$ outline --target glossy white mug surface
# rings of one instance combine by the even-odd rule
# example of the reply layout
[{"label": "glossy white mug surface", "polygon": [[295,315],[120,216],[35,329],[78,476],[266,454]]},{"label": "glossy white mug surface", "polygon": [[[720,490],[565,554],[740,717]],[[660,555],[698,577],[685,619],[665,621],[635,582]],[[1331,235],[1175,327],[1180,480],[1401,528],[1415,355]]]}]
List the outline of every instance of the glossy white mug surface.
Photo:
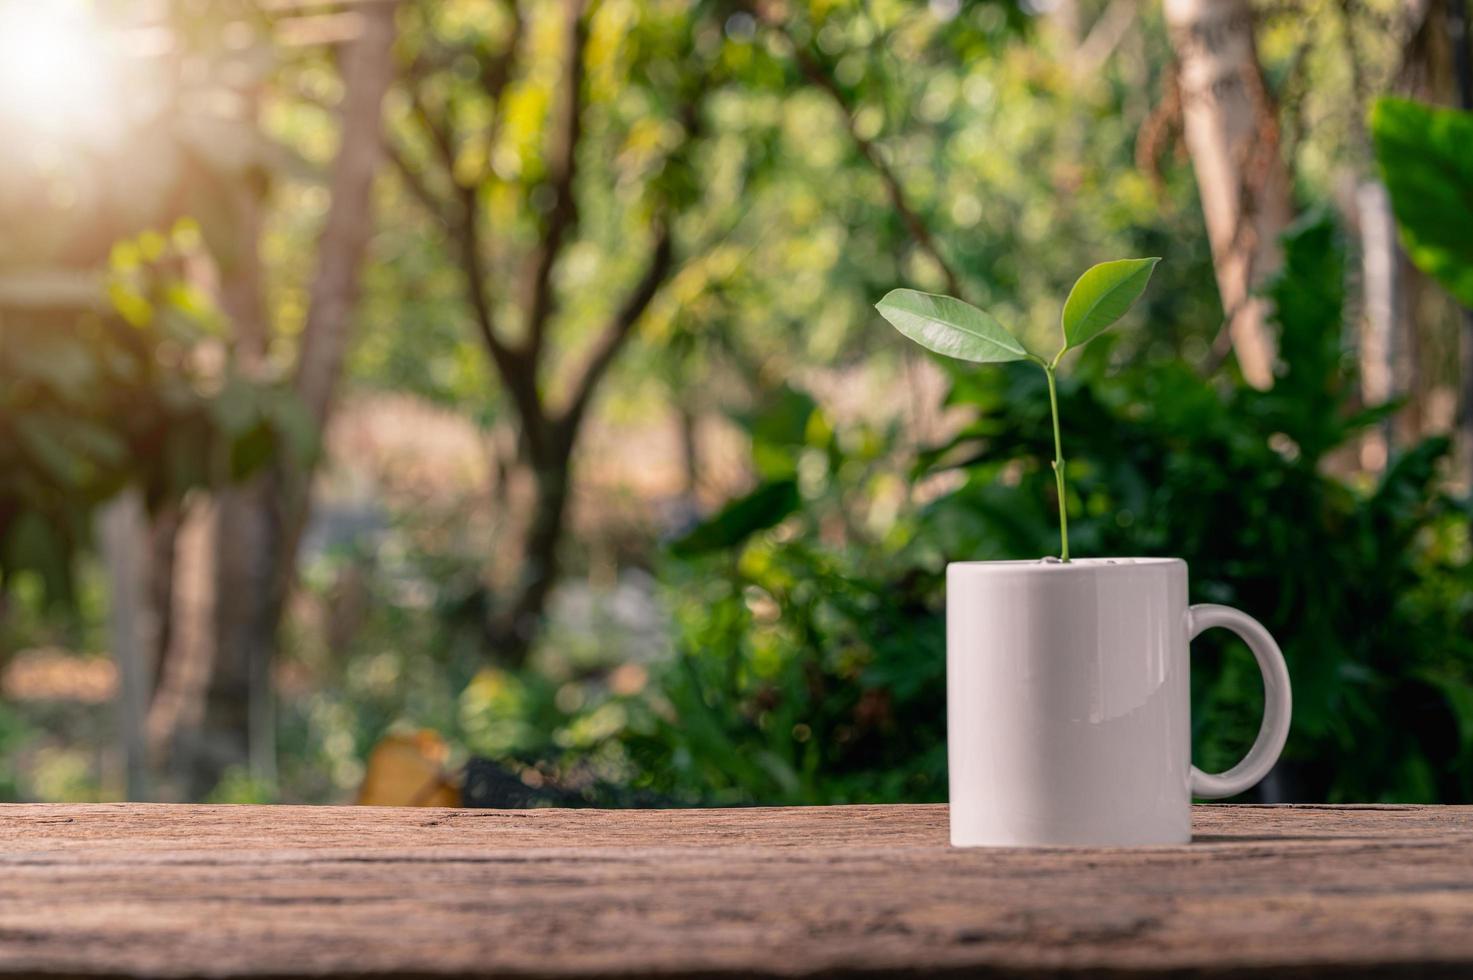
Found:
[{"label": "glossy white mug surface", "polygon": [[[1221,605],[1187,605],[1187,564],[1178,558],[951,563],[947,571],[947,688],[951,842],[957,846],[1133,845],[1189,842],[1191,797],[1217,798],[1241,793],[1266,776],[1284,746],[1291,714],[1290,680],[1281,652],[1267,631],[1247,614]],[[1264,678],[1265,714],[1256,741],[1243,761],[1224,774],[1206,774],[1191,765],[1189,642],[1200,632],[1219,625],[1237,633],[1253,651]]]}]

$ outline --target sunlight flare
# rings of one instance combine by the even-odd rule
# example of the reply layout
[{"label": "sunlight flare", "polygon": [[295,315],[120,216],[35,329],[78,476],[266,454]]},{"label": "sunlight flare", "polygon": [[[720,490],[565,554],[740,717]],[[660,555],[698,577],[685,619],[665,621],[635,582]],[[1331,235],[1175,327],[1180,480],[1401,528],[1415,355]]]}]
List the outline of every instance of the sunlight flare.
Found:
[{"label": "sunlight flare", "polygon": [[101,135],[116,118],[113,52],[102,35],[90,5],[76,0],[0,0],[0,119],[50,137],[84,137]]}]

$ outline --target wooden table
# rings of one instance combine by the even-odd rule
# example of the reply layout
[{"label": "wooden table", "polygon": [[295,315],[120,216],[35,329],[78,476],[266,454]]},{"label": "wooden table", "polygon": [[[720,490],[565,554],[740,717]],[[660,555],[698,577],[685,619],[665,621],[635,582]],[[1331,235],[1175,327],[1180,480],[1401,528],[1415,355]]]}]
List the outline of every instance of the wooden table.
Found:
[{"label": "wooden table", "polygon": [[0,973],[56,975],[423,975],[814,974],[939,970],[1023,977],[1075,972],[1112,975],[1173,971],[1348,976],[1402,972],[1473,976],[1473,808],[1207,806],[1195,810],[1196,841],[1189,846],[1136,849],[954,850],[947,847],[944,806],[849,807],[702,811],[512,811],[115,805],[0,805]]}]

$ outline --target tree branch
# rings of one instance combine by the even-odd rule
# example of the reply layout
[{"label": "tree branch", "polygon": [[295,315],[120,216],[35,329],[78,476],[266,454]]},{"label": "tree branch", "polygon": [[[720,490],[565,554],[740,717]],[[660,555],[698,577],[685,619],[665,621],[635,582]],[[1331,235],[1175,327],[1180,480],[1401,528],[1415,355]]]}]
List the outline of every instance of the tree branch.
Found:
[{"label": "tree branch", "polygon": [[[390,146],[390,156],[412,192],[438,218],[448,226],[476,331],[522,418],[524,436],[534,451],[540,448],[546,429],[546,417],[536,390],[536,369],[530,359],[503,341],[496,325],[495,304],[487,273],[482,230],[482,217],[477,187],[458,180],[455,173],[457,153],[449,121],[437,115],[424,100],[419,87],[424,81],[429,62],[418,58],[407,74],[406,81],[414,116],[430,138],[454,194],[449,200],[439,197],[401,154]],[[508,52],[507,78],[512,74],[510,62],[515,56],[515,47]]]},{"label": "tree branch", "polygon": [[403,182],[432,218],[447,225],[454,225],[453,204],[436,195],[425,181],[423,177],[410,163],[391,136],[386,135],[383,148],[386,156],[394,166]]},{"label": "tree branch", "polygon": [[478,179],[484,181],[495,177],[491,162],[505,115],[503,101],[521,55],[521,48],[526,32],[517,0],[504,0],[503,5],[511,24],[504,48],[498,53],[479,51],[475,52],[479,68],[479,79],[482,92],[490,103],[491,111],[484,137],[486,148],[485,161]]},{"label": "tree branch", "polygon": [[481,84],[486,95],[494,105],[499,105],[501,97],[512,77],[514,67],[519,57],[519,51],[524,31],[524,26],[516,0],[508,0],[506,5],[512,25],[505,52],[499,57],[482,61],[481,66]]},{"label": "tree branch", "polygon": [[458,152],[453,140],[451,120],[437,115],[424,100],[419,85],[425,77],[425,62],[417,59],[407,72],[408,88],[413,114],[428,135],[431,143],[437,152],[450,182],[458,186],[455,170]]},{"label": "tree branch", "polygon": [[560,434],[571,442],[575,436],[599,383],[630,336],[659,289],[668,278],[674,265],[673,233],[663,219],[657,219],[654,243],[644,274],[615,313],[592,348],[587,362],[576,383],[568,406],[557,423]]},{"label": "tree branch", "polygon": [[523,424],[523,434],[529,448],[534,454],[540,450],[546,434],[546,416],[537,391],[536,364],[524,352],[513,349],[501,340],[495,325],[494,309],[482,252],[481,233],[481,214],[476,189],[462,187],[459,219],[452,227],[467,294],[477,331],[503,383],[511,395]]},{"label": "tree branch", "polygon": [[[669,277],[674,266],[673,235],[668,214],[662,211],[653,218],[654,239],[645,272],[610,321],[591,350],[588,360],[574,385],[568,406],[557,422],[557,433],[571,446],[598,386],[660,288]],[[704,132],[701,110],[708,80],[701,79],[683,101],[679,117],[686,138],[667,160],[667,166],[690,153]]]},{"label": "tree branch", "polygon": [[806,49],[786,34],[785,26],[768,18],[768,23],[786,36],[791,43],[798,66],[809,82],[827,94],[839,109],[850,137],[863,157],[881,178],[893,207],[900,217],[914,243],[933,260],[941,270],[950,294],[963,299],[963,290],[961,281],[943,254],[927,226],[910,202],[895,172],[883,158],[876,144],[858,131],[853,108],[833,77]]},{"label": "tree branch", "polygon": [[341,144],[332,166],[331,201],[318,245],[319,265],[312,283],[298,366],[295,388],[321,430],[327,419],[348,346],[353,312],[361,286],[361,267],[374,228],[371,216],[372,191],[383,145],[383,100],[393,80],[392,46],[396,35],[393,4],[365,11],[363,35],[342,51],[344,90]]},{"label": "tree branch", "polygon": [[522,305],[526,327],[525,349],[534,365],[540,360],[540,353],[554,304],[550,273],[579,217],[574,188],[577,152],[581,131],[585,69],[584,53],[587,37],[587,22],[584,16],[585,0],[566,0],[566,47],[563,76],[558,95],[558,116],[549,155],[547,187],[552,190],[553,200],[541,240],[527,257],[524,275],[525,293]]},{"label": "tree branch", "polygon": [[1071,63],[1071,74],[1076,80],[1094,77],[1103,67],[1130,31],[1137,16],[1137,0],[1112,0],[1109,4],[1074,53]]}]

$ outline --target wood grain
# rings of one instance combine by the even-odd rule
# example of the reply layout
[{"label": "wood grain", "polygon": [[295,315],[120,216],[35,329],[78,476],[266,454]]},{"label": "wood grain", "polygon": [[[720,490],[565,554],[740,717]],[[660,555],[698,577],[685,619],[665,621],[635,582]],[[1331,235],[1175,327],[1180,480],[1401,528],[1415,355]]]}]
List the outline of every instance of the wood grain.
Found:
[{"label": "wood grain", "polygon": [[0,807],[0,973],[63,976],[386,976],[835,975],[900,971],[1019,976],[1071,974],[1473,975],[1473,808],[1208,806],[1195,809],[1196,840],[1190,846],[1134,849],[954,850],[947,847],[944,806],[659,811],[498,811],[356,808],[12,805]]}]

